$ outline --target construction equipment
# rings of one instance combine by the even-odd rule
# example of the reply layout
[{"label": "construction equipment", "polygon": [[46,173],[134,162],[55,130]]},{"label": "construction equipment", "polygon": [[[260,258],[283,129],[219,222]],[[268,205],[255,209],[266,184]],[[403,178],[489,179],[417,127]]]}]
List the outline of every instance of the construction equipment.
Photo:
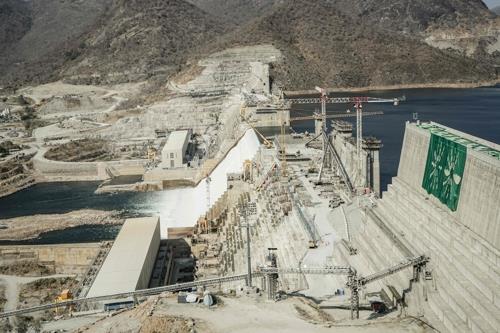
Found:
[{"label": "construction equipment", "polygon": [[[318,113],[314,113],[313,115],[309,116],[304,116],[294,117],[290,118],[290,122],[295,121],[317,120],[321,120],[323,117],[322,115]],[[325,118],[327,119],[348,118],[352,117],[356,117],[357,115],[353,113],[340,113],[336,114],[331,114],[326,116]],[[363,113],[363,116],[373,116],[384,115],[384,112],[380,111],[375,111],[371,112],[367,112]]]},{"label": "construction equipment", "polygon": [[[276,274],[324,274],[347,275],[349,280],[347,284],[351,289],[351,295],[352,315],[356,312],[359,319],[359,305],[358,292],[360,287],[398,272],[408,267],[414,266],[414,276],[418,275],[417,273],[425,271],[423,269],[430,259],[425,256],[414,257],[378,273],[363,278],[357,276],[357,272],[352,266],[330,266],[318,268],[278,268],[276,257],[271,251],[275,251],[277,248],[269,248],[270,256],[268,261],[265,266],[259,266],[256,272],[251,273],[251,277],[272,277],[272,281],[276,279]],[[172,285],[134,291],[125,293],[113,294],[95,297],[74,299],[68,299],[57,302],[21,309],[13,310],[0,313],[0,318],[4,318],[61,307],[92,303],[114,299],[143,296],[157,295],[166,292],[172,292],[184,290],[195,287],[204,286],[220,285],[222,283],[232,283],[235,281],[248,280],[248,274],[236,275],[216,278],[176,284]],[[275,289],[268,284],[268,287],[273,297]],[[69,293],[65,293],[64,297],[68,297]]]},{"label": "construction equipment", "polygon": [[[73,299],[73,296],[70,290],[68,289],[64,289],[55,300],[56,303],[64,302],[69,301]],[[59,307],[55,307],[55,310],[56,314],[59,314]],[[73,310],[73,306],[69,306],[70,311]]]},{"label": "construction equipment", "polygon": [[243,121],[249,125],[262,140],[265,147],[269,149],[273,147],[273,144],[259,131],[254,127],[250,121],[245,115],[246,111],[246,107],[244,106],[243,105],[240,109],[240,116]]},{"label": "construction equipment", "polygon": [[413,267],[414,271],[413,277],[417,279],[421,272],[425,272],[425,267],[430,258],[423,255],[407,259],[396,265],[383,270],[377,273],[364,277],[358,276],[356,269],[350,266],[336,266],[314,267],[279,268],[274,265],[259,266],[257,272],[268,276],[268,280],[277,280],[277,274],[303,274],[307,275],[311,274],[328,275],[347,275],[347,281],[346,286],[350,288],[351,294],[351,320],[355,317],[359,320],[359,289],[366,285],[401,271],[409,267]]},{"label": "construction equipment", "polygon": [[[356,135],[356,150],[358,162],[358,170],[361,170],[362,164],[361,154],[362,148],[362,117],[363,119],[362,106],[365,103],[391,103],[397,106],[402,101],[406,100],[406,97],[388,99],[371,97],[329,97],[325,89],[316,86],[316,90],[320,93],[320,98],[298,98],[285,100],[289,105],[296,104],[321,104],[321,113],[320,118],[316,115],[313,119],[322,119],[322,132],[327,133],[326,121],[327,117],[326,110],[326,104],[353,104],[356,109],[357,126]],[[327,161],[327,155],[326,151],[328,136],[325,135],[322,142],[324,154],[323,153],[322,164],[318,177],[318,183],[321,182],[323,168]]]},{"label": "construction equipment", "polygon": [[147,150],[147,160],[151,162],[155,160],[157,156],[157,149],[151,145],[148,145]]},{"label": "construction equipment", "polygon": [[349,276],[348,280],[347,285],[351,290],[351,319],[354,319],[354,313],[356,313],[356,318],[359,319],[359,289],[364,286],[368,284],[384,278],[386,277],[413,266],[414,274],[413,273],[414,278],[418,278],[419,273],[425,267],[429,260],[429,258],[423,255],[422,256],[414,257],[406,260],[394,266],[388,268],[377,273],[364,277],[353,276]]},{"label": "construction equipment", "polygon": [[248,219],[249,216],[256,215],[257,209],[255,202],[248,202],[239,206],[239,212],[244,222],[241,225],[241,227],[246,228],[246,232],[247,260],[247,277],[246,284],[248,287],[252,287],[252,282],[251,259],[251,253],[250,228],[252,227],[249,222]]},{"label": "construction equipment", "polygon": [[316,249],[318,246],[318,242],[314,240],[309,240],[308,244],[308,248],[311,249]]},{"label": "construction equipment", "polygon": [[[50,303],[21,309],[6,311],[0,313],[0,319],[35,312],[62,307],[67,306],[82,305],[115,299],[121,299],[131,297],[149,296],[161,294],[165,292],[172,292],[185,290],[196,287],[218,286],[223,283],[233,283],[236,281],[241,281],[249,279],[247,274],[241,274],[239,275],[235,275],[209,279],[188,282],[153,288],[143,289],[130,292],[100,296],[85,298],[72,299],[59,302]],[[262,273],[253,272],[252,277],[261,277]]]},{"label": "construction equipment", "polygon": [[281,174],[284,179],[287,175],[286,154],[286,131],[285,124],[286,126],[285,116],[284,112],[281,112],[280,123],[281,121],[281,140],[280,145],[281,159],[280,157],[281,163]]},{"label": "construction equipment", "polygon": [[64,301],[73,299],[71,291],[68,289],[66,289],[62,291],[56,299],[56,301]]}]

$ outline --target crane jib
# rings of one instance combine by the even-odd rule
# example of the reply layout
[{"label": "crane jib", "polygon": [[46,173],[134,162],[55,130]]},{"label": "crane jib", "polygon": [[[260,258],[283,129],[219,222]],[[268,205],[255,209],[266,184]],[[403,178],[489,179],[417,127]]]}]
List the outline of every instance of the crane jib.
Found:
[{"label": "crane jib", "polygon": [[[359,103],[398,103],[402,100],[397,98],[387,99],[371,97],[338,97],[336,98],[326,98],[325,101],[328,104],[338,104]],[[295,99],[287,99],[286,102],[293,104],[319,104],[322,102],[322,98],[297,98]]]}]

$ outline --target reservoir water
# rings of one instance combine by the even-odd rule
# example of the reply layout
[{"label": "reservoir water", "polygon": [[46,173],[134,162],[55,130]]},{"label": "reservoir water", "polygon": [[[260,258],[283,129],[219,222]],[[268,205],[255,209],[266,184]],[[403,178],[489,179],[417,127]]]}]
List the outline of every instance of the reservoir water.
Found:
[{"label": "reservoir water", "polygon": [[[363,136],[374,136],[382,140],[383,146],[380,152],[381,185],[383,190],[387,189],[387,185],[397,173],[405,126],[405,122],[413,119],[415,113],[421,121],[433,121],[487,140],[496,143],[500,143],[500,87],[492,88],[464,89],[420,89],[385,91],[374,91],[365,93],[347,94],[334,94],[330,96],[368,96],[386,98],[406,96],[407,100],[398,106],[387,104],[366,104],[362,107],[364,112],[375,111],[384,111],[384,116],[363,117]],[[295,115],[309,115],[316,110],[320,110],[320,105],[294,105]],[[298,132],[309,131],[314,133],[314,122],[310,121],[292,122],[292,127]],[[346,112],[346,106],[342,104],[327,104],[327,113]],[[355,124],[355,117],[344,119]],[[355,111],[351,105],[351,112]]]},{"label": "reservoir water", "polygon": [[[413,114],[417,113],[420,120],[431,120],[496,143],[500,143],[500,87],[473,89],[421,89],[386,91],[338,95],[366,95],[380,97],[399,97],[405,95],[408,100],[397,107],[383,104],[369,104],[364,106],[364,111],[384,111],[384,116],[364,117],[364,136],[372,135],[381,139],[384,145],[381,151],[381,178],[383,190],[396,174],[404,131],[405,122],[413,118]],[[167,211],[181,203],[179,197],[175,198],[165,192],[103,194],[97,195],[93,193],[99,184],[95,182],[57,183],[39,184],[4,198],[0,198],[0,219],[21,216],[37,214],[63,213],[78,209],[124,210],[129,216],[142,215],[158,215],[173,222],[174,217]],[[29,241],[30,244],[37,243],[72,242],[112,239],[120,229],[89,226],[43,234],[39,239]],[[183,219],[191,219],[189,211],[193,207],[198,207],[192,211],[198,214],[199,207],[206,206],[202,189],[198,190],[199,197],[191,196],[181,199],[188,203],[183,210]],[[298,105],[294,107],[292,116],[309,115],[320,105]],[[292,127],[297,131],[314,131],[313,121],[292,122]],[[328,113],[344,112],[348,106],[342,105],[327,105]],[[254,144],[244,146],[237,154],[241,159],[247,156],[245,149],[254,150]],[[350,117],[347,121],[356,121]]]}]

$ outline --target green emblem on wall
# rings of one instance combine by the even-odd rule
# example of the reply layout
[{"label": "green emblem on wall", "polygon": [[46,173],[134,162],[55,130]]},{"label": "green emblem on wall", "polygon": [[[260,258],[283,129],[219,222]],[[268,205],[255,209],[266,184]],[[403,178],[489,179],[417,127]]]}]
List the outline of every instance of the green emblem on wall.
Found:
[{"label": "green emblem on wall", "polygon": [[436,197],[444,204],[448,206],[451,211],[456,211],[458,204],[467,154],[467,148],[463,145],[432,133],[428,151],[427,160],[422,186],[428,193]]}]

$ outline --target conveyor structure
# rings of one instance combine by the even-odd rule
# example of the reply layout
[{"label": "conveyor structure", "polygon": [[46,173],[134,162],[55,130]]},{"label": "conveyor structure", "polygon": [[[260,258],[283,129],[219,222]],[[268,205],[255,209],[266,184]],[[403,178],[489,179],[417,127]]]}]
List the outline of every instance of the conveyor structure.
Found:
[{"label": "conveyor structure", "polygon": [[301,268],[289,268],[267,267],[262,266],[258,268],[258,272],[266,275],[270,284],[275,280],[279,274],[302,274],[306,275],[315,274],[320,274],[347,275],[347,286],[351,292],[351,320],[355,317],[359,319],[359,289],[368,284],[384,278],[403,270],[409,267],[413,267],[414,271],[414,277],[418,279],[418,274],[430,259],[424,255],[416,257],[410,258],[396,265],[379,272],[373,274],[366,277],[358,276],[356,270],[350,266],[334,266],[314,268],[315,267]]},{"label": "conveyor structure", "polygon": [[[252,277],[267,277],[268,283],[268,288],[273,291],[269,295],[274,296],[275,290],[274,286],[279,274],[318,274],[347,275],[347,285],[351,291],[351,318],[354,319],[354,313],[359,319],[359,289],[365,285],[384,278],[407,268],[413,266],[415,272],[421,271],[429,260],[427,256],[420,256],[408,259],[394,266],[388,268],[380,272],[364,277],[357,276],[357,272],[352,266],[335,266],[299,268],[280,268],[273,266],[260,266],[257,271],[252,273]],[[0,318],[5,318],[40,311],[85,304],[116,299],[121,299],[131,297],[135,300],[139,297],[157,295],[166,292],[175,292],[197,287],[217,285],[225,283],[249,279],[247,274],[236,275],[190,282],[154,288],[139,290],[131,292],[70,300],[10,311],[0,313]],[[414,276],[419,276],[415,273]]]}]

